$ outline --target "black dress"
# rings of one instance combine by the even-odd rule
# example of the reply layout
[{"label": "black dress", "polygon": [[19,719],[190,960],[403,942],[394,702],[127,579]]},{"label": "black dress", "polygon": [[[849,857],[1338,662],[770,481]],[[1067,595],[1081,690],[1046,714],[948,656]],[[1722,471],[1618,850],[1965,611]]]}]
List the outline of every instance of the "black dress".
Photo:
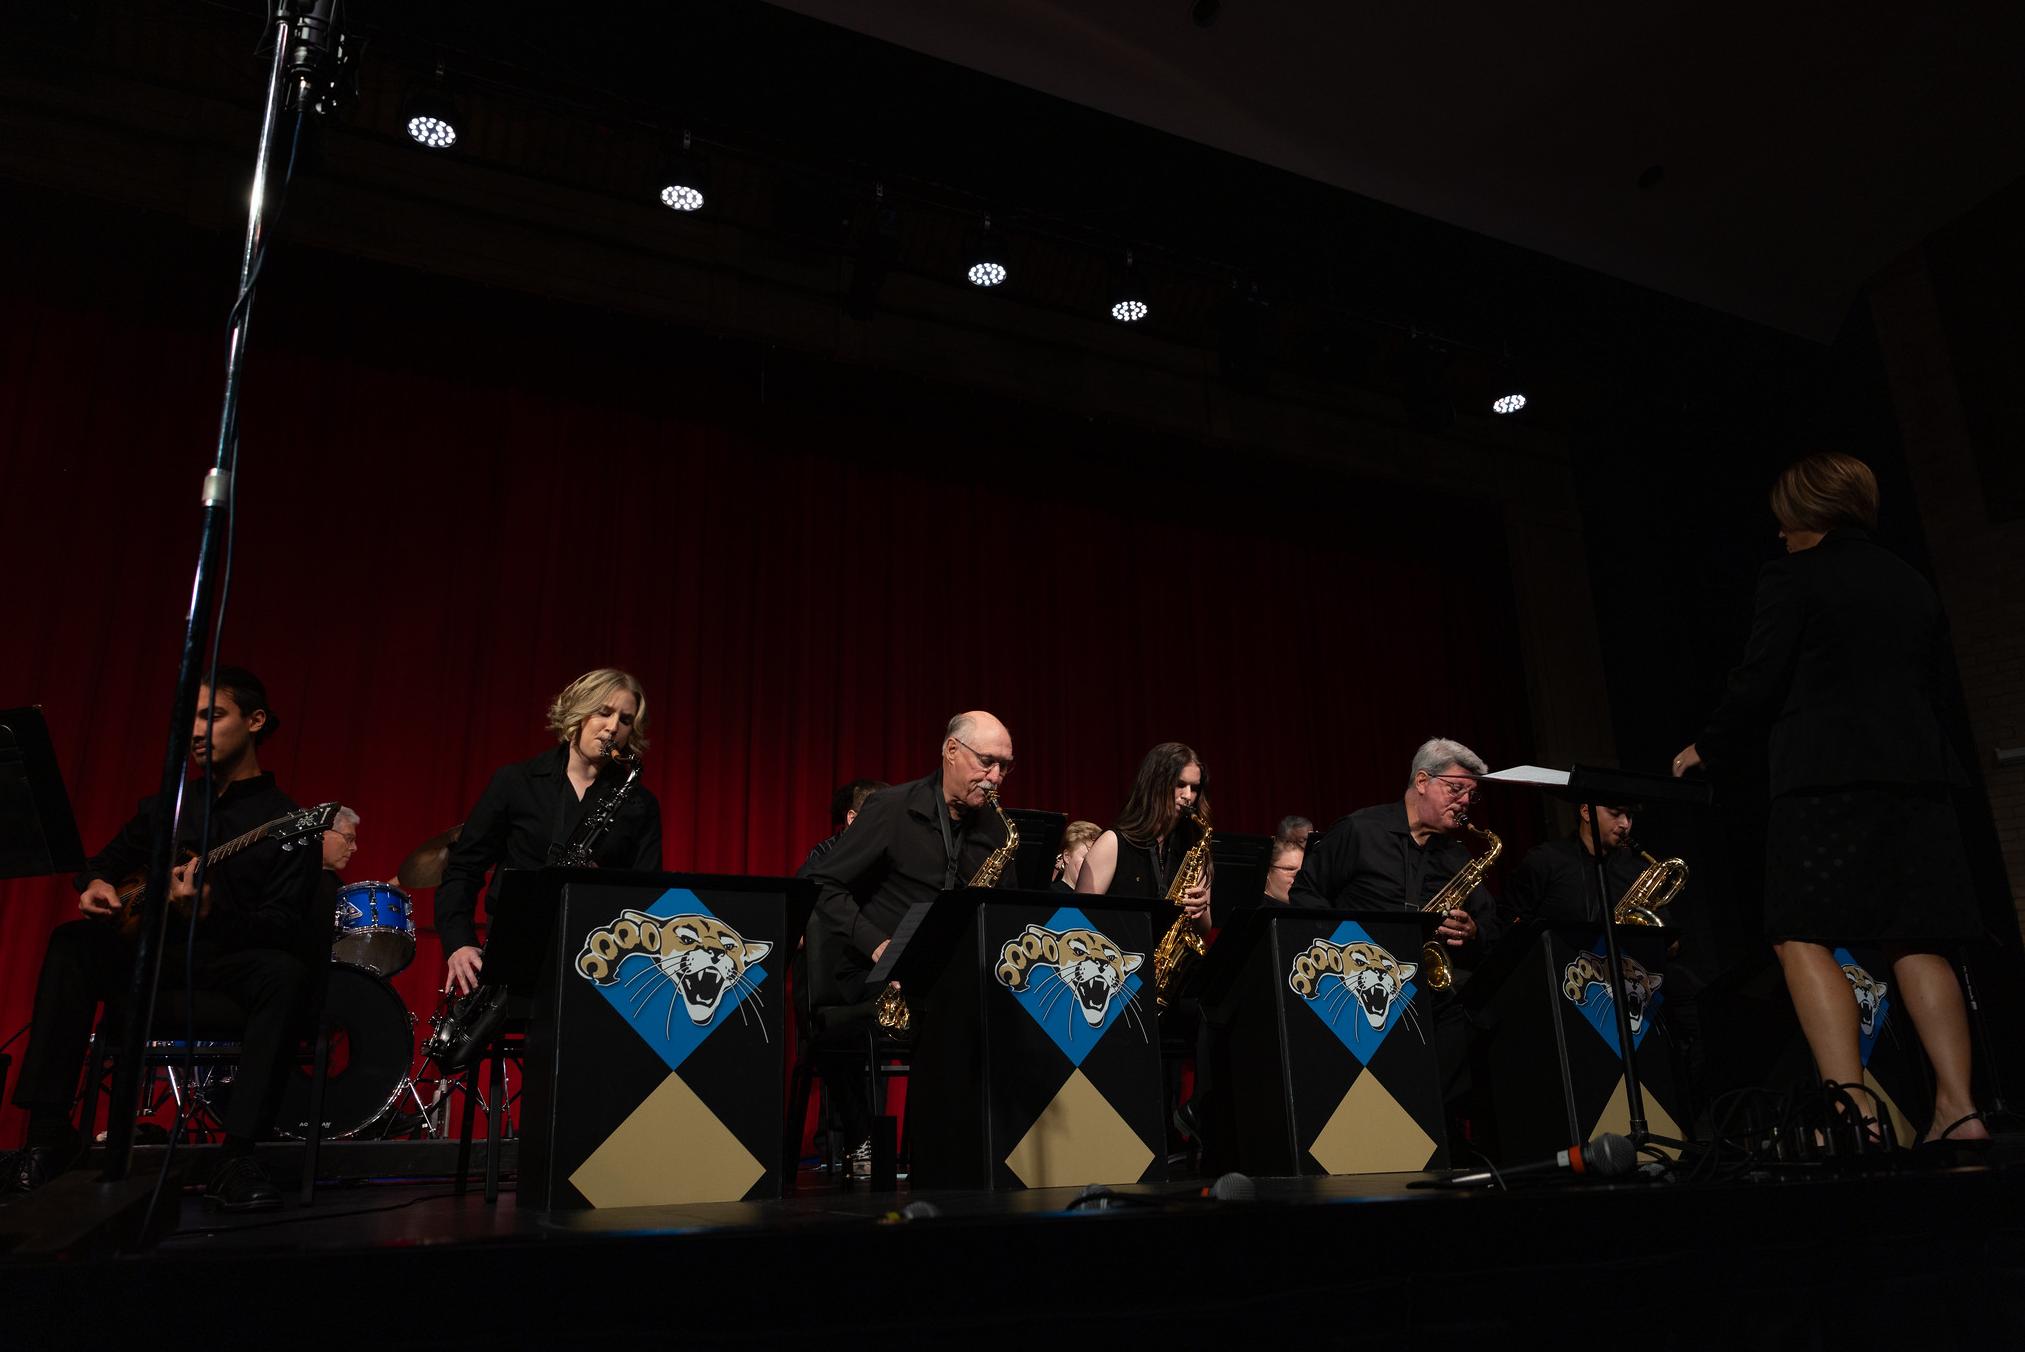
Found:
[{"label": "black dress", "polygon": [[1721,703],[1696,744],[1705,762],[1715,768],[1770,725],[1771,808],[1767,849],[1765,927],[1768,938],[1832,944],[1865,940],[1939,943],[1978,935],[1982,930],[1952,795],[1965,780],[1935,707],[1946,690],[1946,627],[1937,596],[1923,577],[1860,530],[1836,530],[1816,546],[1768,564],[1760,576],[1752,634]]}]

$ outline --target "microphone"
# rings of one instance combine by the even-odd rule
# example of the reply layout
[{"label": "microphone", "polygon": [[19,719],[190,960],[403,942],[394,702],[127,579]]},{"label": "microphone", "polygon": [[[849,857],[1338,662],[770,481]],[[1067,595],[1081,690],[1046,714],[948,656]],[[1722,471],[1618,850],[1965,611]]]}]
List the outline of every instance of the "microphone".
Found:
[{"label": "microphone", "polygon": [[1609,1177],[1627,1175],[1637,1167],[1637,1151],[1627,1137],[1614,1133],[1603,1133],[1592,1141],[1563,1150],[1549,1159],[1523,1163],[1496,1171],[1484,1170],[1453,1175],[1443,1181],[1450,1185],[1464,1186],[1564,1173]]},{"label": "microphone", "polygon": [[1247,1175],[1235,1171],[1222,1174],[1205,1191],[1205,1195],[1212,1200],[1225,1201],[1251,1201],[1256,1199],[1257,1189],[1255,1181]]}]

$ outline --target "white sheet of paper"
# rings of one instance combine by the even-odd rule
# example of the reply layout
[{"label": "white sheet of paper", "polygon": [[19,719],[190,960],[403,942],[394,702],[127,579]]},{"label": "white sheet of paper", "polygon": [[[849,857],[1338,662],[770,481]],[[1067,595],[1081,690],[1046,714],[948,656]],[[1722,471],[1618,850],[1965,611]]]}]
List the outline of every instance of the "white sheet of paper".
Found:
[{"label": "white sheet of paper", "polygon": [[1570,772],[1531,765],[1520,765],[1490,773],[1482,777],[1487,780],[1552,787],[1566,787],[1570,781]]}]

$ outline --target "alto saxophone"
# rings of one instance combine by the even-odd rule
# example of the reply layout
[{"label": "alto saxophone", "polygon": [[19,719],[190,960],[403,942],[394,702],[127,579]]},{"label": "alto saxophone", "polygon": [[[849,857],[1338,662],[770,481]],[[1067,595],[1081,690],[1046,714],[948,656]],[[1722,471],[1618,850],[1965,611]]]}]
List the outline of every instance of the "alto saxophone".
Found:
[{"label": "alto saxophone", "polygon": [[[1204,955],[1208,945],[1191,918],[1185,912],[1177,916],[1156,946],[1153,955],[1153,981],[1158,1009],[1166,1009],[1181,973],[1196,959]],[[1180,906],[1187,894],[1200,886],[1207,872],[1212,831],[1206,804],[1197,816],[1202,832],[1184,855],[1166,895],[1167,902]]]},{"label": "alto saxophone", "polygon": [[[985,859],[967,885],[972,888],[989,888],[997,885],[1006,867],[1016,855],[1020,839],[1016,828],[1000,803],[995,789],[988,785],[984,787],[987,800],[999,817],[1005,831],[1005,841]],[[897,1035],[905,1035],[911,1032],[911,1010],[903,992],[889,983],[877,998],[875,1017],[879,1026]]]},{"label": "alto saxophone", "polygon": [[1615,924],[1665,928],[1664,919],[1656,913],[1668,905],[1687,882],[1689,869],[1679,857],[1657,860],[1634,841],[1626,841],[1626,848],[1636,851],[1648,865],[1613,908],[1612,920]]},{"label": "alto saxophone", "polygon": [[[1462,907],[1466,899],[1480,884],[1502,849],[1502,842],[1495,833],[1470,823],[1466,814],[1459,814],[1460,824],[1487,843],[1487,849],[1470,859],[1421,910],[1439,914]],[[1422,976],[1432,990],[1445,991],[1452,986],[1454,978],[1453,967],[1442,941],[1437,938],[1425,942],[1422,951]]]}]

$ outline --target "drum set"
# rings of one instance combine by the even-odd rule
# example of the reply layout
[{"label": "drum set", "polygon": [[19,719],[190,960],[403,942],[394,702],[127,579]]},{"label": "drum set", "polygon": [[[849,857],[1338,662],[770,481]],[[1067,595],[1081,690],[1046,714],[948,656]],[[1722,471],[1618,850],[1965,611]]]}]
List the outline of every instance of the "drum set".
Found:
[{"label": "drum set", "polygon": [[[411,894],[402,884],[418,888],[438,886],[461,825],[425,842],[404,860],[392,882],[356,882],[339,888],[325,1008],[332,1050],[323,1097],[324,1139],[445,1135],[449,1094],[462,1083],[433,1063],[414,1078],[416,1017],[392,985],[392,978],[412,963],[417,946]],[[307,1135],[312,1084],[310,1071],[303,1067],[284,1086],[276,1131],[298,1139]]]}]

